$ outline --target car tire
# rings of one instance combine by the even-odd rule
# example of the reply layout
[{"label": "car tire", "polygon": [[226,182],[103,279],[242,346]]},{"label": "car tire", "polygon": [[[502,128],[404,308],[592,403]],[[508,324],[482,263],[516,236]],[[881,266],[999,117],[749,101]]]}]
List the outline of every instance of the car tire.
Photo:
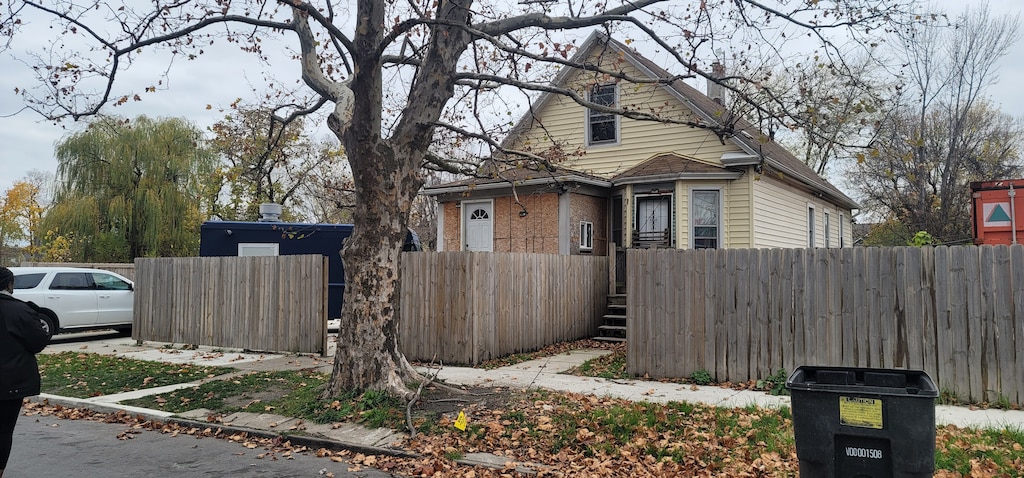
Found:
[{"label": "car tire", "polygon": [[44,312],[43,314],[40,314],[40,320],[42,324],[44,331],[46,331],[47,341],[51,340],[56,331],[56,318]]}]

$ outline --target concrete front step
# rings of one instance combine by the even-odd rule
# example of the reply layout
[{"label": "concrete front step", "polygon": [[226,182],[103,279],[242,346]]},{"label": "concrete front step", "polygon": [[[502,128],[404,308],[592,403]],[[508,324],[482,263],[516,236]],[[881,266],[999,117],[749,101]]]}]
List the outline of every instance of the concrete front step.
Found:
[{"label": "concrete front step", "polygon": [[596,336],[598,337],[593,337],[593,340],[599,341],[610,342],[624,342],[627,340],[623,337],[618,337],[600,336]]}]

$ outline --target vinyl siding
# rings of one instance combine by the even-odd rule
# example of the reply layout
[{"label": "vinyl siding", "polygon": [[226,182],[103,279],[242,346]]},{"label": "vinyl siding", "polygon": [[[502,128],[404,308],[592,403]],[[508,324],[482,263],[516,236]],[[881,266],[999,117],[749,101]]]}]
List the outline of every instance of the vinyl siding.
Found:
[{"label": "vinyl siding", "polygon": [[677,211],[676,220],[676,240],[677,248],[684,249],[690,248],[690,223],[689,206],[690,198],[692,190],[719,190],[721,194],[722,208],[722,239],[721,248],[744,248],[751,247],[751,210],[750,182],[745,175],[739,179],[732,181],[677,181],[675,206]]},{"label": "vinyl siding", "polygon": [[[658,154],[672,152],[712,163],[718,163],[722,153],[741,150],[732,143],[722,144],[718,137],[702,129],[681,125],[619,118],[619,143],[613,144],[585,146],[587,114],[586,109],[564,96],[553,97],[538,113],[532,128],[513,143],[515,148],[541,155],[555,143],[561,144],[561,153],[565,154],[563,166],[608,178]],[[619,82],[619,104],[631,109],[653,113],[678,120],[689,121],[695,118],[694,113],[664,88],[654,85],[641,85]],[[580,72],[571,78],[568,86],[585,97],[587,88],[597,81],[592,73]],[[639,74],[627,63],[624,67],[628,74]]]},{"label": "vinyl siding", "polygon": [[677,181],[674,188],[675,199],[674,210],[675,208],[676,235],[675,244],[677,249],[690,249],[690,234],[689,230],[690,226],[689,222],[690,218],[689,209],[690,195],[689,182]]},{"label": "vinyl siding", "polygon": [[726,205],[726,230],[728,238],[725,242],[725,248],[748,248],[752,246],[752,235],[753,231],[752,218],[751,172],[749,171],[740,178],[729,183]]},{"label": "vinyl siding", "polygon": [[814,218],[815,224],[815,247],[824,247],[823,217],[826,211],[831,215],[831,247],[838,247],[838,221],[841,214],[847,222],[844,233],[847,247],[852,243],[851,227],[849,223],[850,211],[794,188],[768,176],[762,176],[753,182],[754,214],[754,247],[761,248],[781,247],[788,248],[804,248],[808,246],[807,235],[808,228],[807,211],[809,206],[813,206],[815,210]]}]

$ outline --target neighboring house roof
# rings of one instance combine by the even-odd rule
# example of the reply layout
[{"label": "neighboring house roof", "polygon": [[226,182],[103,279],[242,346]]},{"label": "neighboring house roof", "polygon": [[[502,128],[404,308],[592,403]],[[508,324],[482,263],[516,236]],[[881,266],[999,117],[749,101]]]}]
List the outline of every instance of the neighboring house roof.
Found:
[{"label": "neighboring house roof", "polygon": [[[728,138],[748,154],[726,154],[720,159],[725,166],[747,166],[760,164],[763,159],[769,170],[774,171],[784,178],[791,178],[828,197],[836,203],[852,209],[858,209],[859,205],[776,142],[768,138],[750,122],[740,118],[735,123],[736,134]],[[656,64],[620,42],[610,38],[600,32],[594,32],[580,47],[570,62],[575,63],[589,56],[593,48],[608,46],[613,49],[635,67],[652,78],[676,79],[661,86],[700,116],[702,121],[710,125],[722,124],[719,118],[731,118],[730,113],[721,105]],[[533,118],[529,113],[521,118],[503,142],[507,147],[511,140],[532,126]],[[546,103],[556,97],[556,93],[544,92],[534,103],[530,111],[541,111]],[[564,84],[574,68],[563,68],[555,77],[552,84]]]}]

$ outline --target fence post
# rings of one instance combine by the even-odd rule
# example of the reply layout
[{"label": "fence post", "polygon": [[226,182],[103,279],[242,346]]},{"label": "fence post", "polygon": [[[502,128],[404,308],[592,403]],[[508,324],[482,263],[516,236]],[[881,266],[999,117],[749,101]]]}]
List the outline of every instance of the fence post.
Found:
[{"label": "fence post", "polygon": [[617,281],[615,263],[617,251],[617,245],[613,242],[611,242],[607,254],[609,261],[608,273],[609,285],[609,295],[614,295],[616,292],[616,279]]}]

